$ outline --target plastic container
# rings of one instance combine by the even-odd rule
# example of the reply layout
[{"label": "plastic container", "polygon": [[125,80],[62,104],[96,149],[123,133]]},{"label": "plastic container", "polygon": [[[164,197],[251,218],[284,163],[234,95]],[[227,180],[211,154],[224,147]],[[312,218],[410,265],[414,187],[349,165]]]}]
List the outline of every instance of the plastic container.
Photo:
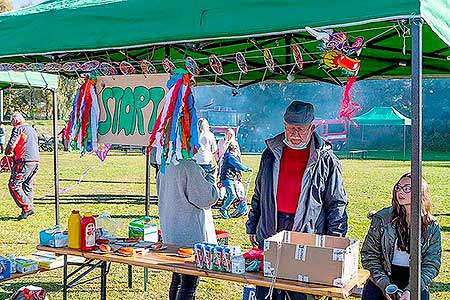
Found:
[{"label": "plastic container", "polygon": [[96,225],[95,220],[91,213],[87,212],[81,220],[80,225],[81,243],[80,247],[81,251],[91,251],[95,250],[96,246]]},{"label": "plastic container", "polygon": [[81,243],[81,217],[78,210],[73,210],[68,220],[68,247],[74,249],[80,249]]},{"label": "plastic container", "polygon": [[219,230],[215,230],[217,240],[217,244],[220,246],[228,246],[229,242],[229,234],[227,231]]},{"label": "plastic container", "polygon": [[245,260],[243,256],[241,255],[236,255],[231,258],[231,272],[235,274],[241,274],[245,273]]}]

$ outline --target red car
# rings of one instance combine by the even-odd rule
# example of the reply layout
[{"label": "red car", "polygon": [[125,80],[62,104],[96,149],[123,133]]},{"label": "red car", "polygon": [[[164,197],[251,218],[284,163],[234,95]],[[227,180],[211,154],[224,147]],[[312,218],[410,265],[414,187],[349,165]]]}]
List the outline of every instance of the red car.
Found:
[{"label": "red car", "polygon": [[345,120],[337,119],[317,119],[312,122],[315,126],[315,131],[327,141],[331,143],[333,147],[333,150],[340,151],[344,147],[347,142],[347,132],[348,128],[347,124]]}]

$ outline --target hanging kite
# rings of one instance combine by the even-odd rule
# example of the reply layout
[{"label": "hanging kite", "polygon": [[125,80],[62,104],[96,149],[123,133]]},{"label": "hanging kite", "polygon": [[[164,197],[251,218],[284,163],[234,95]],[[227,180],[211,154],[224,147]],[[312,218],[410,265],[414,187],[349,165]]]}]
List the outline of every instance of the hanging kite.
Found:
[{"label": "hanging kite", "polygon": [[349,41],[347,32],[335,32],[331,29],[317,30],[306,26],[305,30],[317,39],[322,41],[322,43],[319,47],[323,52],[322,58],[320,60],[320,67],[330,70],[334,70],[341,69],[345,75],[355,76],[358,72],[360,67],[360,60],[349,57],[356,53],[358,57],[364,45],[364,39],[361,37],[356,37],[352,44]]},{"label": "hanging kite", "polygon": [[355,76],[351,77],[350,77],[346,84],[344,92],[340,110],[339,115],[341,118],[345,118],[350,121],[354,126],[358,127],[358,126],[352,119],[356,112],[360,109],[360,105],[350,100],[350,91],[353,85],[356,80]]},{"label": "hanging kite", "polygon": [[157,163],[161,165],[161,171],[164,172],[165,166],[174,159],[178,160],[183,159],[191,159],[197,151],[199,147],[197,128],[197,116],[194,104],[194,99],[192,93],[192,75],[183,71],[184,74],[176,74],[168,81],[167,86],[169,90],[166,96],[166,100],[163,109],[159,114],[152,132],[147,150],[149,152],[154,146],[156,149],[156,157]]}]

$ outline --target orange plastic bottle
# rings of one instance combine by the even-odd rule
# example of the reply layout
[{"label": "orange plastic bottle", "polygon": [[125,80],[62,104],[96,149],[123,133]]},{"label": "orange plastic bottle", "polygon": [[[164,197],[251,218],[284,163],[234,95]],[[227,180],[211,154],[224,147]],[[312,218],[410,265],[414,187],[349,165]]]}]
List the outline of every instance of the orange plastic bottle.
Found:
[{"label": "orange plastic bottle", "polygon": [[78,210],[73,210],[68,220],[68,247],[71,248],[76,249],[80,249],[81,236],[80,231],[80,227],[81,217]]},{"label": "orange plastic bottle", "polygon": [[80,225],[81,231],[80,229],[81,237],[81,243],[80,247],[81,251],[90,251],[95,250],[96,246],[96,229],[95,220],[90,212],[87,212],[81,220]]}]

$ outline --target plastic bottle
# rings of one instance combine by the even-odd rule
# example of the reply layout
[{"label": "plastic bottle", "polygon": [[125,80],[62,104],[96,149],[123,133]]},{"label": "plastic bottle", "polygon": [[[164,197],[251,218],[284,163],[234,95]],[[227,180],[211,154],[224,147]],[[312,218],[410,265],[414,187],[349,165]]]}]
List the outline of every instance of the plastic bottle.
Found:
[{"label": "plastic bottle", "polygon": [[10,262],[11,266],[11,274],[14,273],[16,273],[16,264],[14,254],[10,254],[8,258]]},{"label": "plastic bottle", "polygon": [[73,210],[70,216],[69,215],[68,226],[68,247],[74,249],[80,249],[81,241],[81,226],[80,221],[81,223],[81,217],[78,210]]},{"label": "plastic bottle", "polygon": [[80,224],[81,242],[80,249],[83,251],[90,251],[95,250],[96,246],[96,229],[95,220],[90,212],[87,212],[81,220]]},{"label": "plastic bottle", "polygon": [[238,255],[232,256],[231,261],[232,268],[231,272],[235,274],[241,274],[245,273],[245,257],[244,259],[243,255],[240,254]]}]

